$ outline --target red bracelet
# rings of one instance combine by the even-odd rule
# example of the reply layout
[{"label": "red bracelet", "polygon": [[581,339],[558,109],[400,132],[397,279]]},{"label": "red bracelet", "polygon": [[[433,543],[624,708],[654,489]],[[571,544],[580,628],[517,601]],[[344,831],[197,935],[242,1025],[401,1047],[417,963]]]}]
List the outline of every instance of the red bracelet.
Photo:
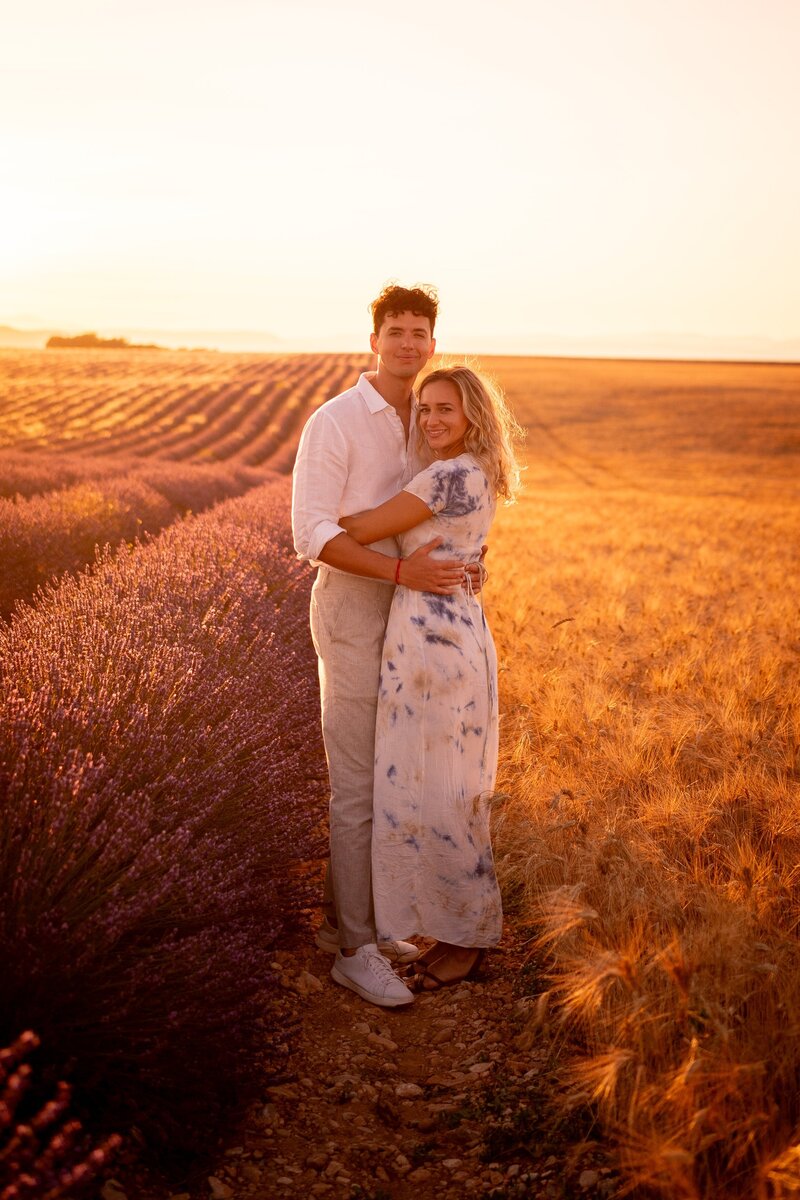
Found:
[{"label": "red bracelet", "polygon": [[395,584],[399,586],[400,580],[400,567],[402,562],[402,558],[398,558],[397,563],[395,574]]}]

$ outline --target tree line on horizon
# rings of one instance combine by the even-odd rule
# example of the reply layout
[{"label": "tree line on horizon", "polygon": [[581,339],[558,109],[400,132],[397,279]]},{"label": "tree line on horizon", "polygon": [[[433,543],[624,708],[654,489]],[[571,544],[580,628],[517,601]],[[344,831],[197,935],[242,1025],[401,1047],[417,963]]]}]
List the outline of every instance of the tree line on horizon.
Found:
[{"label": "tree line on horizon", "polygon": [[46,348],[87,348],[133,350],[137,349],[160,350],[165,348],[153,343],[141,344],[129,342],[127,338],[101,338],[94,331],[70,337],[53,335],[46,341]]}]

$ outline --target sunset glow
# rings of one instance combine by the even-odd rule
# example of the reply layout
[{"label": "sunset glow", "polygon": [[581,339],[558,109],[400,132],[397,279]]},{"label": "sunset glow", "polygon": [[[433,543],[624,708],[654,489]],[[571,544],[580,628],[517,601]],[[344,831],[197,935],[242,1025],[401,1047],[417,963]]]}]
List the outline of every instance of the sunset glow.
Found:
[{"label": "sunset glow", "polygon": [[633,350],[660,345],[732,356],[736,339],[763,340],[778,357],[800,357],[800,78],[797,71],[800,8],[790,0],[635,2],[501,0],[490,8],[436,0],[423,8],[280,0],[159,0],[124,8],[102,0],[40,1],[4,13],[0,73],[4,126],[0,141],[0,325],[69,331],[264,331],[288,348],[365,349],[369,301],[388,278],[436,283],[442,297],[441,349],[531,353]]}]

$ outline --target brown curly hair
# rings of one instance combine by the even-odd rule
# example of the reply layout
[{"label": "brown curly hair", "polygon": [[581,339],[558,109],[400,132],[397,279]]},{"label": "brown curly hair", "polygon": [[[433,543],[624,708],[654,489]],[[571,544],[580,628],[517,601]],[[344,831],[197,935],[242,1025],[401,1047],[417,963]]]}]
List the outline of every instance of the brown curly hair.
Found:
[{"label": "brown curly hair", "polygon": [[428,317],[432,334],[438,311],[438,295],[436,289],[429,285],[418,285],[411,289],[402,287],[394,282],[386,285],[380,294],[371,305],[374,333],[378,334],[383,322],[387,316],[410,311],[415,315]]}]

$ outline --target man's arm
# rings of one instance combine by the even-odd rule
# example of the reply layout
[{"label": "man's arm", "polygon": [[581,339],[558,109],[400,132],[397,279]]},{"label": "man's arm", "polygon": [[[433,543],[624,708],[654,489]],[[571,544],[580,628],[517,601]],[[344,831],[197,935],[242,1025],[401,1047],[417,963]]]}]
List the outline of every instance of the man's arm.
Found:
[{"label": "man's arm", "polygon": [[[404,586],[417,590],[441,594],[455,593],[464,581],[464,565],[456,560],[444,560],[432,558],[431,553],[444,539],[437,537],[399,562],[399,582]],[[394,583],[398,578],[398,559],[362,546],[347,534],[343,533],[327,541],[319,555],[320,561],[345,572]]]},{"label": "man's arm", "polygon": [[348,456],[346,444],[337,423],[321,408],[307,422],[302,433],[293,471],[292,506],[292,526],[294,543],[298,556],[310,560],[318,560],[323,547],[328,540],[343,532],[337,521],[348,473]]}]

